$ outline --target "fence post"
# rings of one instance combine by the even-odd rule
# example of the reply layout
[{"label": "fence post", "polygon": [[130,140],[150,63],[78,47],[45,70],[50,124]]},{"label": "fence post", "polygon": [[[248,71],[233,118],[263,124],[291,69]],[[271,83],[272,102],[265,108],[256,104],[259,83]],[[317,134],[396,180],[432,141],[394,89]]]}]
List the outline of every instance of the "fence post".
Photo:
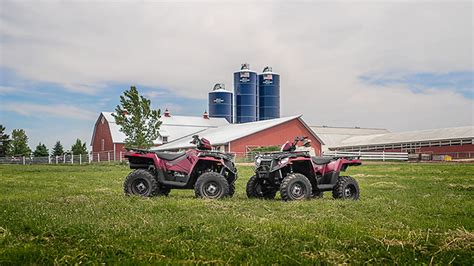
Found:
[{"label": "fence post", "polygon": [[55,159],[55,163],[58,164],[58,156],[56,154]]},{"label": "fence post", "polygon": [[108,152],[108,162],[110,162],[110,152]]},{"label": "fence post", "polygon": [[74,156],[74,154],[71,154],[71,164],[73,164]]},{"label": "fence post", "polygon": [[51,156],[48,155],[48,164],[51,164]]},{"label": "fence post", "polygon": [[98,162],[100,162],[100,153],[98,153]]},{"label": "fence post", "polygon": [[63,154],[63,163],[66,163],[66,154]]},{"label": "fence post", "polygon": [[382,154],[382,158],[385,163],[385,152],[383,149]]},{"label": "fence post", "polygon": [[119,158],[120,156],[119,161],[122,162],[122,151],[119,152]]},{"label": "fence post", "polygon": [[80,154],[79,157],[79,164],[82,165],[82,154]]},{"label": "fence post", "polygon": [[22,159],[23,165],[27,164],[26,163],[25,156],[23,156]]}]

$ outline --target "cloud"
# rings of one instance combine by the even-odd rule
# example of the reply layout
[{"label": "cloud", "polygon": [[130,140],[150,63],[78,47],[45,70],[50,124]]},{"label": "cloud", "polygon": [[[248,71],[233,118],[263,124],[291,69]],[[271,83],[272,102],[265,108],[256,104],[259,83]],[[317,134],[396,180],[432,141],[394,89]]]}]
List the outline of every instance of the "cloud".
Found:
[{"label": "cloud", "polygon": [[0,110],[4,111],[13,112],[25,116],[42,117],[49,116],[65,118],[77,120],[92,120],[97,118],[98,114],[78,107],[67,105],[60,104],[58,105],[44,105],[29,103],[8,103],[0,106]]},{"label": "cloud", "polygon": [[415,93],[405,84],[387,84],[381,88],[375,84],[368,84],[358,78],[376,73],[403,73],[473,71],[472,2],[289,2],[223,2],[189,3],[69,2],[39,3],[34,1],[19,4],[3,2],[0,23],[2,57],[0,65],[11,68],[24,78],[63,85],[64,89],[91,94],[100,91],[110,82],[165,88],[171,93],[203,101],[215,83],[222,82],[232,88],[232,73],[244,62],[250,62],[252,69],[260,71],[268,64],[281,74],[282,115],[301,114],[311,124],[318,124],[379,126],[399,130],[468,124],[472,122],[472,101],[448,88],[442,91],[437,90]]},{"label": "cloud", "polygon": [[19,91],[19,89],[13,87],[7,86],[0,86],[0,95],[4,95],[14,93]]}]

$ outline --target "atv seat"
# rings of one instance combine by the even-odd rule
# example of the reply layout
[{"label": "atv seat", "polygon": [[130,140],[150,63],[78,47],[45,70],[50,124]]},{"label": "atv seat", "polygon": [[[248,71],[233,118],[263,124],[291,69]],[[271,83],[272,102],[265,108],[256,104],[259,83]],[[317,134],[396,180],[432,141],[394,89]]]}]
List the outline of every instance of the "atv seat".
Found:
[{"label": "atv seat", "polygon": [[322,165],[330,163],[333,159],[332,157],[320,157],[312,156],[311,158],[313,162],[314,163],[318,165]]},{"label": "atv seat", "polygon": [[166,152],[155,152],[158,158],[165,160],[170,161],[177,159],[180,157],[184,156],[187,153],[183,152],[172,152],[174,153]]}]

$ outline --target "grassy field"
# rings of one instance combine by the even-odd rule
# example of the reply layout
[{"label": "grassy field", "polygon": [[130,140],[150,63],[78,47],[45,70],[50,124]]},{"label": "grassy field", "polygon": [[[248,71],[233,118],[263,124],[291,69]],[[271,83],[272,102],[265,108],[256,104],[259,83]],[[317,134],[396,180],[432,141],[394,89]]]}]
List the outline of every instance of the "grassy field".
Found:
[{"label": "grassy field", "polygon": [[172,191],[169,197],[148,199],[122,196],[122,182],[129,169],[118,165],[66,166],[0,166],[0,264],[77,264],[81,263],[138,264],[158,263],[269,264],[362,263],[457,264],[474,265],[474,165],[470,164],[401,164],[369,165],[351,168],[348,172],[360,182],[361,200],[355,201],[332,200],[330,193],[326,193],[323,199],[301,202],[248,200],[245,195],[245,184],[252,171],[252,167],[240,167],[236,194],[234,198],[217,201],[195,199],[193,191]]}]

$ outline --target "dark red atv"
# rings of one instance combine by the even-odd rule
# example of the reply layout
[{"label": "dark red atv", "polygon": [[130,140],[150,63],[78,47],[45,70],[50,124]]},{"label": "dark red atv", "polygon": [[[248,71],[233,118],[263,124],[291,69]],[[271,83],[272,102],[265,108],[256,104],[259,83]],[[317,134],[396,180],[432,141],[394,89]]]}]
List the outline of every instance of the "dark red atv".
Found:
[{"label": "dark red atv", "polygon": [[309,151],[297,151],[296,146],[300,141],[303,142],[303,146],[309,147],[311,143],[306,137],[297,137],[293,143],[288,142],[283,145],[280,152],[260,154],[256,156],[255,161],[256,168],[255,175],[251,177],[247,184],[246,191],[248,197],[252,198],[273,199],[279,189],[282,200],[299,200],[313,198],[322,197],[324,191],[332,191],[333,198],[340,199],[351,199],[355,200],[359,198],[359,187],[357,181],[349,176],[340,176],[341,171],[345,171],[350,166],[356,166],[361,165],[361,161],[357,158],[345,157],[318,157],[310,156]]},{"label": "dark red atv", "polygon": [[194,189],[196,197],[215,199],[226,197],[232,197],[235,191],[234,183],[237,178],[237,170],[233,162],[233,155],[216,151],[211,151],[212,148],[208,140],[199,138],[196,134],[190,143],[196,144],[198,149],[190,149],[185,152],[158,152],[146,150],[134,149],[129,150],[125,155],[129,162],[130,168],[135,170],[128,175],[124,183],[124,192],[128,195],[138,195],[146,197],[168,195],[171,189]]}]

